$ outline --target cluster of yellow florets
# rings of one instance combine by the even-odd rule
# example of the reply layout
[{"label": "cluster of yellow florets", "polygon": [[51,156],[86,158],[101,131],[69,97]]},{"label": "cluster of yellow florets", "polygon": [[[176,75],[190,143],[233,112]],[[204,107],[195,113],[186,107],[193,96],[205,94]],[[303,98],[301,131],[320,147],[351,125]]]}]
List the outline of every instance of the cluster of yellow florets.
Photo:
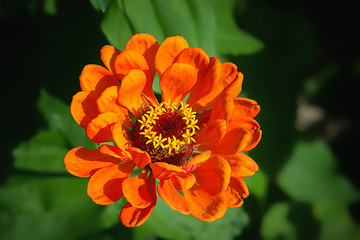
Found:
[{"label": "cluster of yellow florets", "polygon": [[[189,144],[196,141],[193,137],[195,131],[200,128],[196,125],[198,121],[196,118],[196,112],[192,112],[192,108],[190,108],[188,104],[184,104],[180,101],[180,108],[177,108],[178,104],[174,103],[167,102],[163,102],[157,106],[150,106],[148,111],[143,115],[141,120],[137,122],[141,123],[140,128],[140,134],[149,140],[145,144],[153,144],[154,149],[158,148],[159,146],[164,149],[168,149],[170,155],[173,150],[178,151],[183,144]],[[184,129],[181,129],[181,138],[175,136],[169,137],[163,137],[162,134],[155,131],[153,129],[156,123],[156,120],[162,115],[168,112],[173,112],[181,116],[186,126]]]}]

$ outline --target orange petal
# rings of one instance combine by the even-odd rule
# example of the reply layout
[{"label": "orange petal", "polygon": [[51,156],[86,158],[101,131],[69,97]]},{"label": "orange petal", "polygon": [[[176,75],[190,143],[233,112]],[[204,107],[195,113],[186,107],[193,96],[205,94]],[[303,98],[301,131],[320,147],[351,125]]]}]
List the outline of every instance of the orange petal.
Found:
[{"label": "orange petal", "polygon": [[94,202],[98,204],[105,205],[111,204],[119,200],[123,196],[122,187],[123,180],[129,177],[135,166],[135,164],[131,162],[127,162],[122,164],[100,169],[93,174],[90,179],[88,183],[87,193],[91,197]]},{"label": "orange petal", "polygon": [[90,140],[97,143],[106,142],[112,142],[114,141],[112,136],[111,127],[118,122],[123,121],[124,116],[114,113],[110,112],[106,112],[100,114],[89,123],[86,130],[86,133]]},{"label": "orange petal", "polygon": [[197,155],[187,162],[184,166],[188,166],[198,164],[203,163],[208,160],[211,154],[211,151],[206,151],[204,152],[203,152]]},{"label": "orange petal", "polygon": [[119,90],[119,86],[112,86],[105,89],[98,98],[97,101],[97,105],[100,113],[107,112],[112,112],[122,114],[126,114],[126,111],[124,111],[125,108],[117,104],[118,94]]},{"label": "orange petal", "polygon": [[138,148],[134,147],[131,147],[126,150],[131,154],[131,155],[134,162],[138,168],[142,168],[151,163],[151,158],[148,153]]},{"label": "orange petal", "polygon": [[196,141],[197,144],[204,145],[213,145],[220,141],[224,136],[226,132],[226,121],[221,119],[217,119],[211,121],[197,133],[194,137]]},{"label": "orange petal", "polygon": [[195,47],[191,47],[184,49],[176,58],[174,62],[175,63],[184,63],[192,65],[196,70],[198,79],[199,80],[202,78],[208,66],[209,62],[210,61],[208,56],[204,51],[203,49]]},{"label": "orange petal", "polygon": [[119,120],[116,124],[112,126],[112,133],[113,139],[117,147],[118,147],[124,151],[128,146],[129,144],[131,147],[132,143],[130,140],[126,139],[124,135],[126,127],[123,127],[122,120]]},{"label": "orange petal", "polygon": [[79,177],[90,177],[95,171],[99,169],[113,166],[119,164],[122,160],[106,154],[104,154],[97,150],[93,150],[87,149],[83,147],[78,147],[69,151],[64,158],[64,162],[66,166],[67,171],[72,174]]},{"label": "orange petal", "polygon": [[234,108],[232,112],[231,118],[234,119],[240,118],[243,117],[248,117],[253,118],[258,114],[260,110],[260,106],[258,105],[256,101],[250,99],[237,97],[238,98],[234,98]]},{"label": "orange petal", "polygon": [[231,177],[229,186],[239,193],[239,195],[243,198],[245,198],[249,196],[249,191],[245,182],[241,177]]},{"label": "orange petal", "polygon": [[229,121],[232,115],[233,110],[234,108],[234,104],[233,97],[225,92],[218,97],[214,104],[214,106],[211,112],[210,120],[213,119],[223,119],[227,121]]},{"label": "orange petal", "polygon": [[194,111],[198,111],[208,105],[222,90],[216,84],[220,76],[221,68],[221,63],[219,59],[215,57],[211,57],[207,68],[203,76],[200,80],[196,86],[191,92],[186,102],[191,106],[192,106]]},{"label": "orange petal", "polygon": [[152,170],[152,172],[155,178],[160,179],[166,179],[174,175],[181,173],[187,173],[183,169],[177,166],[163,162],[155,162],[157,163],[152,163],[150,166]]},{"label": "orange petal", "polygon": [[247,146],[244,147],[242,151],[249,151],[253,149],[258,144],[260,140],[262,135],[262,131],[260,130],[258,130],[252,134],[250,140],[248,142]]},{"label": "orange petal", "polygon": [[193,87],[195,85],[197,77],[196,69],[192,66],[188,64],[178,63],[173,63],[162,75],[159,83],[162,91],[162,95],[163,101],[168,102],[166,101],[177,102],[182,101]]},{"label": "orange petal", "polygon": [[117,158],[121,159],[123,161],[129,161],[131,158],[131,154],[130,156],[129,152],[123,150],[117,147],[112,145],[103,144],[98,147],[99,151],[103,153],[114,157]]},{"label": "orange petal", "polygon": [[231,176],[234,177],[246,177],[251,176],[255,174],[255,171],[258,171],[258,166],[254,160],[247,155],[243,153],[236,153],[238,154],[230,155],[223,155],[224,159],[228,162],[231,168]]},{"label": "orange petal", "polygon": [[113,74],[109,71],[103,67],[98,65],[93,64],[89,64],[84,67],[82,72],[80,76],[80,85],[82,90],[85,91],[91,91],[95,90],[99,92],[103,91],[106,88],[110,86],[120,86],[119,82]]},{"label": "orange petal", "polygon": [[199,186],[195,184],[191,189],[183,189],[184,196],[187,201],[190,208],[190,211],[193,216],[203,221],[210,222],[223,217],[226,211],[227,205],[226,199],[219,195],[214,196],[210,195]]},{"label": "orange petal", "polygon": [[115,71],[114,64],[116,56],[120,54],[121,52],[120,50],[114,47],[109,45],[105,45],[101,50],[100,52],[101,54],[101,58],[105,66],[115,74]]},{"label": "orange petal", "polygon": [[[217,97],[224,92],[235,98],[241,91],[243,76],[242,74],[237,72],[237,66],[231,63],[224,63],[220,65],[218,58],[211,58],[208,69],[205,73],[201,83],[199,83],[199,89],[194,89],[196,96],[190,94],[188,104],[192,106],[193,110],[197,112],[212,106]],[[204,82],[209,82],[208,84],[204,84],[204,89],[200,89]]]},{"label": "orange petal", "polygon": [[211,150],[213,155],[214,154],[218,154],[231,155],[237,153],[241,151],[247,146],[251,136],[250,132],[247,129],[239,127],[240,128],[235,128],[225,134],[225,135],[219,142],[212,146],[199,146],[199,151]]},{"label": "orange petal", "polygon": [[129,49],[123,51],[116,57],[115,62],[115,70],[118,77],[118,78],[122,80],[130,71],[135,69],[142,70],[146,75],[149,74],[149,67],[145,59],[142,54],[135,50]]},{"label": "orange petal", "polygon": [[[228,187],[222,194],[223,198],[226,199],[228,209],[229,208],[233,208],[240,207],[244,202],[240,195],[240,193],[230,186],[230,183]],[[230,181],[231,183],[231,180]]]},{"label": "orange petal", "polygon": [[153,200],[148,188],[147,184],[147,177],[148,173],[147,169],[144,168],[142,172],[137,176],[128,178],[124,180],[122,187],[124,195],[127,201],[131,203],[131,205],[137,208],[145,208],[151,205],[152,201]]},{"label": "orange petal", "polygon": [[174,36],[166,38],[160,46],[155,57],[155,67],[160,77],[166,69],[170,67],[174,60],[180,52],[184,49],[189,47],[188,43],[187,42],[183,37],[179,36]]},{"label": "orange petal", "polygon": [[189,189],[195,184],[196,180],[195,176],[191,173],[180,173],[182,174],[173,175],[171,178],[173,186],[179,191],[180,191],[184,188]]},{"label": "orange petal", "polygon": [[156,204],[152,204],[148,207],[140,209],[133,206],[128,201],[122,209],[120,215],[120,219],[123,225],[127,227],[134,227],[142,225],[149,217],[151,214]]},{"label": "orange petal", "polygon": [[164,180],[160,180],[160,182],[157,186],[157,191],[159,195],[169,206],[169,207],[186,215],[190,213],[188,205],[186,200],[174,187],[171,182],[171,179],[166,179]]},{"label": "orange petal", "polygon": [[70,111],[74,119],[79,125],[85,129],[91,121],[93,119],[99,114],[96,102],[97,96],[95,92],[94,91],[90,92],[87,92],[81,91],[76,94],[73,97],[70,108]]},{"label": "orange petal", "polygon": [[196,178],[196,183],[200,185],[207,193],[211,195],[215,195],[225,190],[228,186],[230,179],[231,169],[229,163],[223,158],[217,155],[214,155],[201,165],[194,171],[192,172]]},{"label": "orange petal", "polygon": [[156,104],[157,102],[156,98],[153,91],[153,87],[152,87],[155,74],[155,56],[158,50],[159,46],[158,42],[157,41],[154,37],[149,34],[145,34],[143,33],[141,34],[137,34],[132,37],[131,38],[127,43],[125,49],[132,49],[137,51],[144,56],[145,59],[149,67],[149,74],[147,78],[146,84],[144,89],[143,92],[148,98],[150,98],[153,104]]},{"label": "orange petal", "polygon": [[227,125],[227,132],[235,128],[241,127],[246,129],[252,134],[256,131],[260,129],[260,126],[258,122],[252,118],[246,117],[241,117],[243,118],[235,119],[231,120]]},{"label": "orange petal", "polygon": [[136,69],[130,71],[129,72],[122,80],[122,81],[119,92],[119,96],[118,100],[120,104],[124,106],[136,117],[140,117],[140,113],[139,110],[142,103],[141,95],[143,90],[146,83],[146,77],[143,71]]}]

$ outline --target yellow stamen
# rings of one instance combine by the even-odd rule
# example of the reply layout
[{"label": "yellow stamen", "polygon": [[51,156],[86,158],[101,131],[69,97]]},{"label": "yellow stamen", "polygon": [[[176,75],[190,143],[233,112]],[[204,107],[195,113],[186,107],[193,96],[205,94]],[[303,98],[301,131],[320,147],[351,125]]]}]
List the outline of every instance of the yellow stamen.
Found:
[{"label": "yellow stamen", "polygon": [[[195,139],[191,136],[195,135],[196,129],[200,128],[196,125],[198,121],[196,118],[196,112],[192,112],[192,110],[188,104],[184,104],[180,101],[180,106],[178,110],[178,103],[172,103],[170,101],[166,102],[163,102],[157,106],[150,106],[148,111],[142,116],[141,120],[137,120],[140,124],[140,134],[147,138],[146,144],[153,144],[154,149],[160,147],[168,150],[169,154],[173,151],[179,151],[180,147],[185,144],[191,144],[191,142],[195,142]],[[153,129],[159,116],[167,112],[177,112],[181,115],[183,120],[185,121],[186,127],[183,132],[180,140],[174,136],[165,138],[160,134],[153,130]]]}]

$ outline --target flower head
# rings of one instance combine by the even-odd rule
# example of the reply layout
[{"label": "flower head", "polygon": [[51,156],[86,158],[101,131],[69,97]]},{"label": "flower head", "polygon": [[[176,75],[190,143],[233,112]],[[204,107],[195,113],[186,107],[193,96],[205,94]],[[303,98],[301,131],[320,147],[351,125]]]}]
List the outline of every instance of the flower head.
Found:
[{"label": "flower head", "polygon": [[[104,205],[114,203],[124,196],[127,201],[120,214],[120,219],[125,226],[138,226],[147,220],[156,204],[158,194],[171,208],[184,214],[190,214],[201,220],[210,222],[223,216],[227,208],[241,206],[249,193],[245,183],[242,178],[253,175],[258,169],[257,163],[241,151],[248,151],[255,147],[261,138],[260,126],[253,118],[258,114],[260,107],[254,100],[237,97],[241,90],[243,76],[232,63],[221,63],[217,57],[209,57],[202,49],[189,46],[185,39],[179,36],[167,38],[161,45],[149,34],[137,34],[130,39],[123,52],[111,46],[104,46],[101,52],[101,58],[105,66],[93,65],[86,65],[81,73],[80,80],[81,91],[74,95],[71,107],[71,112],[76,122],[85,129],[90,140],[100,144],[97,151],[80,147],[70,150],[65,157],[66,168],[71,174],[81,177],[90,177],[88,185],[88,194],[94,202]],[[161,98],[160,103],[152,90],[154,77],[157,72],[160,78]],[[135,168],[140,170],[138,176],[134,172]],[[106,144],[113,141],[114,145]]]}]

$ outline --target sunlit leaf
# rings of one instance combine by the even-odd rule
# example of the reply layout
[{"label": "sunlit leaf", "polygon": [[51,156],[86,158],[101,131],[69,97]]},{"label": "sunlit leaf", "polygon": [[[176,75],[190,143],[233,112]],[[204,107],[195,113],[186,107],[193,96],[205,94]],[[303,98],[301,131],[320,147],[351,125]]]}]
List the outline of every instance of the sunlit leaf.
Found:
[{"label": "sunlit leaf", "polygon": [[152,1],[156,15],[158,18],[164,34],[166,36],[170,36],[179,35],[184,37],[188,42],[190,46],[198,46],[198,42],[196,29],[195,24],[193,20],[188,6],[185,1],[181,0],[171,0],[169,1],[157,0]]},{"label": "sunlit leaf", "polygon": [[43,131],[38,133],[28,141],[21,144],[15,149],[13,151],[14,163],[14,167],[17,169],[37,171],[48,172],[66,172],[65,167],[63,159],[65,155],[68,150],[66,147],[66,143],[62,135],[57,131]]},{"label": "sunlit leaf", "polygon": [[134,33],[124,13],[124,9],[121,1],[114,0],[109,2],[108,9],[105,14],[105,16],[101,23],[101,28],[103,32],[110,44],[120,49],[124,49],[127,41],[129,40]]},{"label": "sunlit leaf", "polygon": [[147,0],[123,0],[124,8],[129,21],[135,33],[148,33],[154,36],[160,44],[164,40],[164,36],[163,31],[160,25],[158,17],[155,12],[154,8],[151,1]]},{"label": "sunlit leaf", "polygon": [[217,1],[219,0],[207,0],[212,6],[215,12],[218,26],[217,30],[216,39],[216,43],[217,51],[221,54],[230,54],[234,55],[243,54],[253,54],[257,52],[263,48],[263,45],[261,41],[249,34],[239,28],[236,23],[233,10],[234,9],[235,1],[233,0]]}]

